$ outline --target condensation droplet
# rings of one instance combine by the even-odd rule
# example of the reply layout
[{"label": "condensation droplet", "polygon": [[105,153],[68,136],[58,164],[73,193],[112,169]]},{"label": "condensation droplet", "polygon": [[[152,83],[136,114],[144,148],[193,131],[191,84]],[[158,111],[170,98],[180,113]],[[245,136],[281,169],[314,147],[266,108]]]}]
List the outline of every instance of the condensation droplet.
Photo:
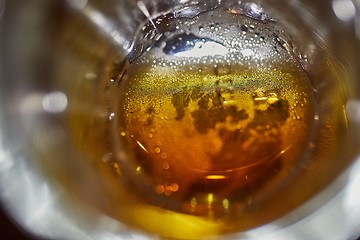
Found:
[{"label": "condensation droplet", "polygon": [[102,161],[108,163],[106,162],[110,162],[113,158],[113,153],[111,152],[107,152],[109,153],[104,154],[102,158]]},{"label": "condensation droplet", "polygon": [[154,153],[160,153],[161,151],[160,147],[156,147],[154,151],[156,152]]},{"label": "condensation droplet", "polygon": [[162,165],[165,170],[168,170],[170,167],[169,163],[165,161],[165,163],[164,161]]},{"label": "condensation droplet", "polygon": [[172,183],[170,186],[172,191],[175,192],[177,192],[179,189],[179,185],[176,183]]},{"label": "condensation droplet", "polygon": [[114,119],[115,115],[115,112],[114,114],[113,112],[109,114],[108,118],[110,121]]},{"label": "condensation droplet", "polygon": [[159,194],[162,194],[164,191],[165,190],[164,185],[158,185],[155,187],[155,191]]}]

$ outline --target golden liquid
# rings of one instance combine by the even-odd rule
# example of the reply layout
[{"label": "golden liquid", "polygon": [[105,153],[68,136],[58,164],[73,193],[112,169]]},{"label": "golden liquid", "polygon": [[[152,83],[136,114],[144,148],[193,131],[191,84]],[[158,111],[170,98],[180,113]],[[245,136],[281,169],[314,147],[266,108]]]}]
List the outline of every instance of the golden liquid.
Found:
[{"label": "golden liquid", "polygon": [[261,194],[286,177],[291,168],[302,159],[301,155],[308,140],[314,114],[314,103],[312,90],[306,75],[302,69],[290,65],[286,72],[281,70],[253,69],[244,70],[241,66],[233,65],[220,75],[218,68],[208,69],[203,66],[192,66],[192,70],[186,67],[174,70],[164,67],[135,64],[128,70],[120,99],[121,105],[118,113],[120,124],[118,133],[125,146],[132,152],[134,159],[131,163],[139,176],[145,178],[149,188],[158,195],[165,196],[163,200],[143,199],[149,203],[173,210],[205,217],[216,218],[233,213],[233,208],[240,208],[251,203],[253,197]]},{"label": "golden liquid", "polygon": [[[139,62],[126,66],[127,72],[120,84],[113,84],[116,94],[110,96],[110,100],[116,102],[117,108],[110,111],[105,117],[79,110],[96,106],[95,111],[101,111],[108,101],[91,102],[73,101],[80,104],[70,106],[70,125],[75,144],[97,170],[100,177],[98,181],[108,182],[104,189],[106,202],[100,205],[102,211],[132,227],[165,237],[184,239],[195,239],[250,229],[280,217],[300,204],[326,185],[351,159],[348,154],[341,155],[344,150],[337,139],[342,139],[345,147],[347,128],[344,118],[340,92],[333,86],[327,86],[325,96],[333,96],[319,105],[307,75],[303,70],[294,64],[276,68],[246,68],[232,64],[224,68],[202,65],[183,66],[175,69]],[[81,194],[83,190],[78,189],[71,183],[68,188]],[[89,90],[81,86],[84,94]],[[317,107],[324,109],[318,112]]]},{"label": "golden liquid", "polygon": [[[131,63],[125,61],[110,69],[114,56],[105,65],[101,84],[93,91],[94,86],[81,82],[69,99],[69,124],[75,145],[98,172],[99,182],[103,182],[104,202],[94,204],[107,214],[134,228],[167,238],[194,239],[247,230],[279,218],[301,204],[327,185],[350,161],[348,126],[344,115],[343,98],[344,90],[337,84],[345,78],[340,72],[338,63],[327,55],[312,60],[311,71],[305,72],[293,55],[282,44],[266,24],[251,21],[245,17],[228,15],[224,22],[238,22],[239,37],[246,48],[241,48],[234,43],[242,51],[253,43],[244,41],[243,25],[255,29],[245,40],[253,40],[255,44],[254,51],[270,49],[274,54],[267,55],[268,59],[258,62],[245,58],[220,58],[210,57],[203,61],[159,55],[158,49],[154,48]],[[210,32],[208,37],[216,38],[219,34],[213,29],[220,28],[210,23],[211,16],[205,16],[204,24],[199,30]],[[256,28],[265,33],[263,39],[255,32]],[[228,35],[232,36],[236,29],[229,28]],[[83,193],[75,187],[73,191]]]}]

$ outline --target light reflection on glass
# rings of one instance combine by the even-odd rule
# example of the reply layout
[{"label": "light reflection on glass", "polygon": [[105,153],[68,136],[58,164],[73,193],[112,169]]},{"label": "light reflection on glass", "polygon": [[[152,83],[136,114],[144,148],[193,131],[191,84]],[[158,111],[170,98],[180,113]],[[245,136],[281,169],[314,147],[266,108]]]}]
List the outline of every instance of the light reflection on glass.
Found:
[{"label": "light reflection on glass", "polygon": [[57,92],[52,92],[45,95],[42,100],[42,107],[44,111],[51,113],[60,113],[67,109],[68,101],[66,96],[63,92],[55,91]]},{"label": "light reflection on glass", "polygon": [[352,1],[350,0],[333,0],[332,5],[335,14],[340,20],[345,21],[349,21],[355,17],[356,11],[355,7]]}]

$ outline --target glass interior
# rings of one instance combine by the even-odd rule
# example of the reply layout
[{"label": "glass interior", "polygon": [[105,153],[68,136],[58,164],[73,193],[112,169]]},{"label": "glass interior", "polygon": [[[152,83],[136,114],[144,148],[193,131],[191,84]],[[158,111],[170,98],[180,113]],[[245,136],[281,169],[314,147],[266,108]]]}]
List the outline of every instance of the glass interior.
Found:
[{"label": "glass interior", "polygon": [[[220,236],[229,238],[271,236],[271,232],[285,232],[285,236],[304,237],[303,233],[285,229],[333,199],[353,180],[348,174],[354,168],[358,154],[359,136],[357,4],[350,1],[172,1],[45,1],[29,1],[21,6],[17,1],[7,2],[3,17],[2,55],[3,60],[1,132],[2,156],[2,187],[6,193],[4,199],[12,216],[34,234],[56,238],[82,237],[86,239],[113,238],[159,237],[181,239],[211,238]],[[348,237],[357,235],[356,228],[339,231]]]}]

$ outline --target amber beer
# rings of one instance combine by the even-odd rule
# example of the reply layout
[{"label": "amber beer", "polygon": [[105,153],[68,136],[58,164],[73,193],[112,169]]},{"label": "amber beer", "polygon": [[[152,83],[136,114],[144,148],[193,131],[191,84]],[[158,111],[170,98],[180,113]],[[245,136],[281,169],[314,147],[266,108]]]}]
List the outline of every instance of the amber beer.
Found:
[{"label": "amber beer", "polygon": [[[160,17],[149,22],[142,28],[145,43],[124,59],[113,66],[106,84],[105,103],[108,115],[103,128],[93,127],[94,131],[82,145],[91,157],[104,156],[101,161],[95,163],[101,172],[106,166],[111,168],[118,184],[111,185],[114,197],[110,201],[118,211],[111,210],[109,214],[133,227],[171,238],[196,238],[246,230],[278,218],[302,203],[326,185],[347,163],[337,161],[340,148],[337,139],[341,139],[346,146],[347,123],[343,103],[344,88],[339,88],[338,81],[344,77],[336,61],[325,52],[320,58],[308,59],[300,54],[291,35],[279,29],[278,23],[269,18],[262,21],[250,18],[233,10],[219,8],[190,18]],[[79,130],[82,120],[72,119],[75,131]],[[146,36],[156,42],[146,47]],[[109,178],[109,171],[104,171],[104,178]]]},{"label": "amber beer", "polygon": [[[122,116],[118,134],[134,153],[137,171],[149,178],[154,192],[170,199],[181,203],[177,211],[203,216],[213,215],[217,217],[226,214],[232,204],[240,205],[250,203],[253,195],[284,177],[296,162],[308,140],[315,109],[312,90],[306,75],[299,69],[290,69],[286,72],[262,69],[238,71],[242,66],[229,65],[226,73],[219,74],[219,67],[207,69],[200,65],[172,70],[165,67],[137,64],[134,68],[128,69],[128,81],[120,101],[123,105],[118,115]],[[158,204],[166,207],[167,201]]]},{"label": "amber beer", "polygon": [[[125,64],[118,78],[119,90],[116,111],[119,141],[132,157],[130,164],[135,171],[138,178],[144,178],[144,186],[131,186],[139,191],[144,188],[153,193],[143,198],[145,202],[173,211],[214,219],[239,214],[252,203],[253,199],[259,198],[286,178],[293,167],[298,163],[310,140],[317,108],[315,93],[308,76],[296,58],[287,50],[285,40],[266,24],[241,16],[225,13],[221,9],[216,11],[228,22],[238,22],[236,26],[223,23],[207,23],[214,13],[204,13],[197,18],[198,23],[191,24],[183,20],[177,20],[177,25],[189,27],[191,32],[170,33],[154,47],[134,60]],[[233,31],[239,32],[234,36]]]}]

